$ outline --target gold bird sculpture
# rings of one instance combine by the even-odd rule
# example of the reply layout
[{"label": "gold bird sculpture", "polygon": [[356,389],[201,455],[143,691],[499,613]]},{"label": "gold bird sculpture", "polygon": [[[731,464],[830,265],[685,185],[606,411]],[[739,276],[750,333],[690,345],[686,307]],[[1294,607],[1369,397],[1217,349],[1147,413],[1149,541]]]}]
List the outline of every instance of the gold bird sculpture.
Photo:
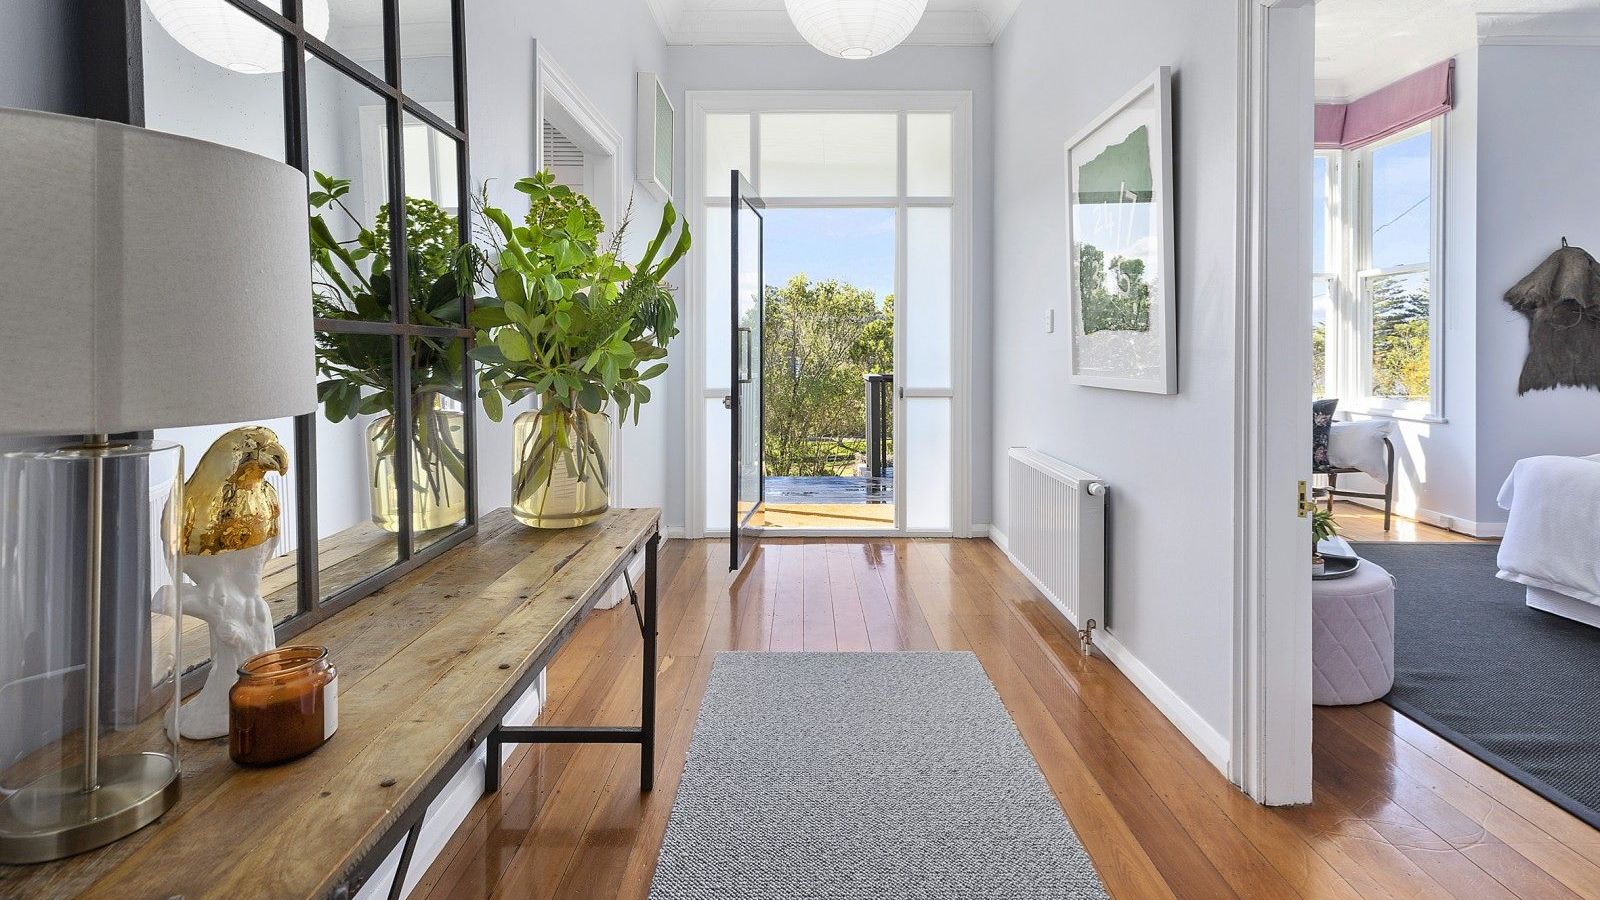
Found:
[{"label": "gold bird sculpture", "polygon": [[208,448],[185,485],[182,552],[187,555],[208,555],[255,547],[278,536],[279,502],[275,488],[264,477],[269,470],[283,475],[288,469],[288,452],[271,429],[260,426],[245,426],[228,431]]}]

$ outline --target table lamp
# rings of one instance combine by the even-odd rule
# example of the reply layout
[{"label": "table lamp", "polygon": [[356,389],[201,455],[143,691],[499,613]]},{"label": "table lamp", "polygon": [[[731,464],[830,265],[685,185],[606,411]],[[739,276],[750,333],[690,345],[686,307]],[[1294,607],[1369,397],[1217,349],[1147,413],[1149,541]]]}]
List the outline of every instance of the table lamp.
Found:
[{"label": "table lamp", "polygon": [[316,404],[305,176],[285,164],[224,146],[119,124],[23,110],[0,109],[0,313],[0,435],[83,435],[63,449],[6,453],[0,472],[0,629],[0,731],[17,729],[0,743],[0,863],[32,863],[82,852],[126,836],[157,818],[179,798],[179,740],[172,726],[181,691],[178,551],[184,477],[181,447],[147,437],[153,429],[288,417],[313,411]]}]

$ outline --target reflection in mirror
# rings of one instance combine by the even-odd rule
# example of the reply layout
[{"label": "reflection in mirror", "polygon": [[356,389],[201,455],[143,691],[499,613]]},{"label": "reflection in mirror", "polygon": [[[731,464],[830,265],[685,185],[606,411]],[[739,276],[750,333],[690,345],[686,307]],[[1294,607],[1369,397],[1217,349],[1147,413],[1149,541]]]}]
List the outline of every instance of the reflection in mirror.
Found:
[{"label": "reflection in mirror", "polygon": [[[296,553],[299,545],[297,479],[305,477],[295,453],[293,420],[286,418],[266,421],[161,429],[153,433],[156,439],[177,443],[182,447],[186,479],[184,539],[196,549],[207,543],[208,530],[214,530],[223,520],[251,546],[274,544],[262,568],[261,595],[270,608],[274,624],[282,624],[298,613]],[[182,659],[186,672],[209,660],[209,626],[196,616],[185,615],[182,620]],[[208,586],[195,580],[205,570],[184,571],[183,591],[202,591]],[[271,435],[250,435],[242,429],[265,428]]]},{"label": "reflection in mirror", "polygon": [[470,289],[470,275],[461,256],[460,197],[457,163],[459,154],[455,140],[407,113],[403,126],[404,186],[406,196],[408,279],[411,297],[410,322],[418,325],[460,327],[464,324],[462,298]]},{"label": "reflection in mirror", "polygon": [[329,11],[329,25],[326,42],[340,53],[354,61],[381,79],[385,77],[385,48],[383,30],[383,0],[326,0]]},{"label": "reflection in mirror", "polygon": [[403,84],[406,95],[451,124],[457,124],[454,105],[455,92],[454,77],[455,66],[451,0],[404,0],[398,7]]},{"label": "reflection in mirror", "polygon": [[317,521],[319,545],[320,595],[325,599],[398,561],[398,549],[393,450],[383,452],[384,434],[392,431],[392,392],[393,354],[397,338],[387,335],[318,333],[318,361],[323,413],[317,420]]},{"label": "reflection in mirror", "polygon": [[314,310],[319,319],[388,321],[392,318],[388,261],[389,244],[385,186],[389,158],[382,131],[388,101],[320,60],[312,59],[307,68],[308,145],[312,178],[309,197],[313,251]]},{"label": "reflection in mirror", "polygon": [[412,338],[412,495],[414,547],[419,551],[445,537],[466,522],[468,476],[463,405],[467,398],[465,378],[466,347],[464,339],[422,337]]},{"label": "reflection in mirror", "polygon": [[239,148],[278,160],[285,160],[284,79],[285,42],[276,32],[223,0],[146,0],[142,5],[142,48],[146,127]]}]

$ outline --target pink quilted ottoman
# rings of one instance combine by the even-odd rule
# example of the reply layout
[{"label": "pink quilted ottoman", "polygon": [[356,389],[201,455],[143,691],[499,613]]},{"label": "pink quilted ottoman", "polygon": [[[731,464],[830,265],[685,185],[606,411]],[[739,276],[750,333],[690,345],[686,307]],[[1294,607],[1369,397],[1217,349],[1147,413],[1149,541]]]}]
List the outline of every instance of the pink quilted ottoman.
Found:
[{"label": "pink quilted ottoman", "polygon": [[1364,559],[1354,573],[1344,578],[1313,581],[1313,700],[1317,705],[1341,705],[1371,702],[1390,692],[1394,678],[1394,579],[1384,568]]}]

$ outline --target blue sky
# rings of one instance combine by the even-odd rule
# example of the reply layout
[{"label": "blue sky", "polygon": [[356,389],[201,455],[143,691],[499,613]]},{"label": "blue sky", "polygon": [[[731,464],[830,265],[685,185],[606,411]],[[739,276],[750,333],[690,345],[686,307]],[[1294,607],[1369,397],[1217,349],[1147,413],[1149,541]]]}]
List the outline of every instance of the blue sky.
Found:
[{"label": "blue sky", "polygon": [[[1426,200],[1431,190],[1431,137],[1426,133],[1378,149],[1373,155],[1374,202],[1372,214],[1374,267],[1381,268],[1427,261],[1431,245],[1430,223],[1431,204]],[[1320,215],[1324,198],[1325,158],[1315,159],[1313,174],[1313,199],[1317,212],[1313,224],[1313,271],[1323,271],[1324,223]]]},{"label": "blue sky", "polygon": [[803,272],[814,282],[834,278],[871,291],[880,299],[894,290],[895,232],[895,212],[891,209],[768,209],[765,215],[765,279],[768,285],[782,285],[795,274]]}]

